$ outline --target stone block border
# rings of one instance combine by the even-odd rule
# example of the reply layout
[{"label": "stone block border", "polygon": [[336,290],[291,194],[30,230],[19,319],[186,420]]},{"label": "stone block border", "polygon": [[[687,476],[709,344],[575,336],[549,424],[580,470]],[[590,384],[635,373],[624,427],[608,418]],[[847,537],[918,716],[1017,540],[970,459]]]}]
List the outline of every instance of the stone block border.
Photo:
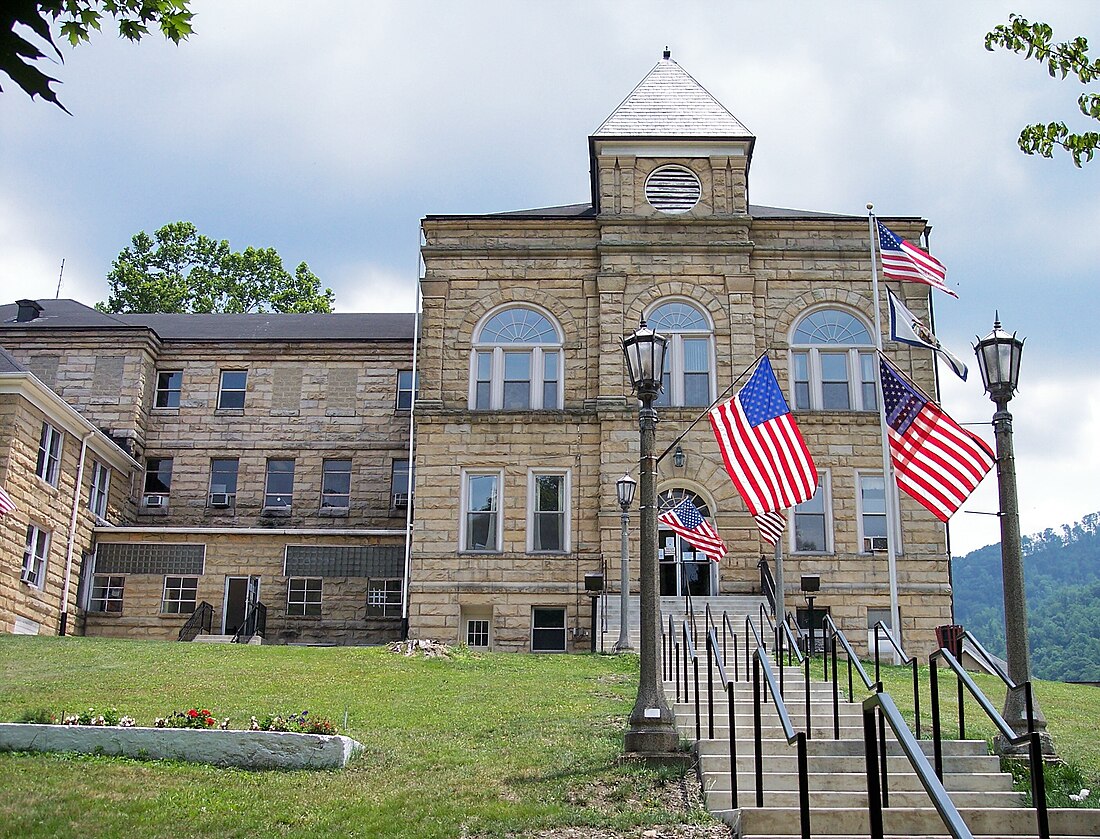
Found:
[{"label": "stone block border", "polygon": [[361,744],[347,736],[264,731],[172,729],[164,728],[72,726],[10,723],[0,723],[0,751],[71,752],[85,754],[102,754],[140,759],[167,759],[251,769],[342,769],[351,757],[363,748]]}]

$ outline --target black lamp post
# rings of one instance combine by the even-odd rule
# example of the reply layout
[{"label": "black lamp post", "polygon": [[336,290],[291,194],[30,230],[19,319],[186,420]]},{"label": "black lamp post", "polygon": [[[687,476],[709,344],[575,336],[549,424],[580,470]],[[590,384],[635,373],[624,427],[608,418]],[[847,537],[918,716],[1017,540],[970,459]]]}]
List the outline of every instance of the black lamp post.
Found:
[{"label": "black lamp post", "polygon": [[617,498],[621,511],[621,555],[620,578],[620,628],[619,637],[613,648],[615,653],[633,651],[629,639],[629,576],[628,543],[629,510],[634,498],[637,483],[629,474],[625,474],[616,482]]},{"label": "black lamp post", "polygon": [[[1027,611],[1025,594],[1013,443],[1012,416],[1008,410],[1008,404],[1017,388],[1024,340],[1003,330],[996,316],[993,331],[974,346],[985,389],[996,407],[992,422],[995,434],[999,498],[1003,587],[1008,675],[1018,686],[1031,680],[1030,659],[1027,632]],[[1003,716],[1018,736],[1028,731],[1026,700],[1023,689],[1007,691]],[[1044,752],[1054,752],[1038,702],[1034,704],[1035,727],[1042,733]],[[1026,749],[1000,743],[997,750],[1003,753]]]},{"label": "black lamp post", "polygon": [[641,402],[639,416],[640,442],[640,677],[638,693],[625,738],[625,752],[656,756],[674,752],[679,744],[673,714],[667,702],[658,674],[657,659],[659,612],[656,551],[657,539],[656,461],[655,446],[657,415],[653,404],[661,389],[667,338],[649,329],[644,321],[634,333],[623,338],[622,343],[632,387]]}]

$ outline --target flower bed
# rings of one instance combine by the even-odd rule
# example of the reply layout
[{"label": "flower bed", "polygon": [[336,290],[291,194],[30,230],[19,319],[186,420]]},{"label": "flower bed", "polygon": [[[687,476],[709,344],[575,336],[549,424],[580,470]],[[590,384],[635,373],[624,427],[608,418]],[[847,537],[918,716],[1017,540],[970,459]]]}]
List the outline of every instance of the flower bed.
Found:
[{"label": "flower bed", "polygon": [[0,723],[0,751],[67,752],[124,756],[140,759],[168,759],[253,769],[342,769],[351,756],[363,748],[357,741],[342,735],[308,734],[285,731],[200,729],[192,728],[153,728],[94,725],[58,725],[27,723]]}]

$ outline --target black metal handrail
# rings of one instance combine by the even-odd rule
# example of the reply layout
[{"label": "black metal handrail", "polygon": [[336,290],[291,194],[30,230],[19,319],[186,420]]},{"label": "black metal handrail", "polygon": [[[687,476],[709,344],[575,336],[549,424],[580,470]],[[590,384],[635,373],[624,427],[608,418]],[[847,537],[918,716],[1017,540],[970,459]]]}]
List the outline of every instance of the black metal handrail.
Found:
[{"label": "black metal handrail", "polygon": [[[699,676],[699,661],[687,621],[682,624],[682,636],[684,640],[684,666],[685,702],[689,699],[687,666],[690,658],[693,670],[695,691],[694,696],[695,724],[695,741],[701,740],[701,718]],[[712,725],[713,727],[713,715],[711,711]]]},{"label": "black metal handrail", "polygon": [[[1028,744],[1028,751],[1033,805],[1036,811],[1036,820],[1039,839],[1049,839],[1050,835],[1047,807],[1041,737],[1035,727],[1032,685],[1030,681],[1017,685],[1004,674],[1000,673],[1009,690],[1024,690],[1028,731],[1023,734],[1017,735],[950,651],[941,647],[929,657],[935,772],[942,779],[943,765],[937,660],[942,660],[955,674],[961,690],[964,686],[980,707],[995,725],[1006,742],[1012,745]],[[964,727],[963,704],[961,698],[958,704],[959,716],[960,739],[964,739]]]},{"label": "black metal handrail", "polygon": [[905,666],[911,666],[912,672],[914,715],[914,736],[919,740],[921,736],[920,698],[918,668],[918,660],[916,656],[908,657],[888,626],[884,621],[878,621],[874,626],[874,645],[875,681],[881,684],[880,667],[880,637],[885,637],[893,648]]},{"label": "black metal handrail", "polygon": [[[882,683],[872,682],[846,636],[835,624],[830,615],[826,614],[823,623],[823,630],[826,640],[826,665],[831,661],[834,739],[840,739],[838,661],[837,644],[840,644],[845,653],[847,661],[848,689],[848,702],[854,702],[853,666],[867,689],[873,692],[877,691]],[[827,671],[825,680],[829,680]]]},{"label": "black metal handrail", "polygon": [[213,606],[205,600],[200,602],[179,631],[178,640],[190,642],[201,632],[210,633],[212,629]]},{"label": "black metal handrail", "polygon": [[766,556],[762,555],[758,565],[760,573],[761,592],[768,602],[772,614],[775,615],[776,605],[776,584]]},{"label": "black metal handrail", "polygon": [[266,636],[266,623],[267,607],[261,602],[255,602],[248,611],[244,620],[232,639],[232,643],[247,643],[253,636],[258,635],[262,638]]},{"label": "black metal handrail", "polygon": [[[955,839],[972,839],[972,834],[943,786],[940,774],[933,771],[917,740],[909,730],[889,694],[878,691],[865,699],[862,706],[871,839],[884,839],[883,811],[885,787],[880,790],[878,768],[880,763],[879,740],[884,738],[882,733],[876,738],[876,728],[882,730],[876,720],[876,711],[879,720],[885,720],[894,732],[897,740],[929,796],[945,827]],[[885,767],[885,753],[880,761]]]},{"label": "black metal handrail", "polygon": [[[707,639],[708,663],[708,681],[713,684],[712,662],[717,665],[718,673],[725,690],[727,699],[728,735],[730,763],[731,798],[731,808],[738,809],[736,729],[736,715],[733,691],[734,680],[730,679],[724,664],[724,653],[719,650],[716,631],[713,627],[708,630]],[[709,738],[713,740],[713,699],[711,699],[708,711],[709,717]],[[722,618],[728,623],[725,611]],[[736,655],[736,642],[734,648]]]},{"label": "black metal handrail", "polygon": [[722,618],[722,649],[723,659],[727,654],[726,642],[728,633],[728,637],[732,638],[733,656],[732,666],[733,678],[734,682],[739,681],[738,650],[736,636],[727,612],[723,611]]},{"label": "black metal handrail", "polygon": [[[778,715],[788,745],[796,744],[799,782],[799,801],[801,836],[805,839],[810,839],[807,744],[807,732],[795,731],[770,664],[765,646],[751,616],[746,616],[746,631],[751,630],[757,644],[752,656],[754,662],[753,671],[754,720],[756,807],[763,807],[763,783],[761,713],[762,686],[761,673],[764,678],[764,701],[767,701],[767,688],[770,687],[772,701]],[[805,688],[809,696],[809,683]]]}]

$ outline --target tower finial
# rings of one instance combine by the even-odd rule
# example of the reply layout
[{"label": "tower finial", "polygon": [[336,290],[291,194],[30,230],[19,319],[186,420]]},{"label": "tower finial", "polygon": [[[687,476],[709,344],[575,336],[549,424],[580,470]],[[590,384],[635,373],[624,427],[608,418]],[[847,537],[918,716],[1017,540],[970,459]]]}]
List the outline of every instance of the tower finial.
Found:
[{"label": "tower finial", "polygon": [[671,55],[668,45],[667,44],[663,52],[663,60],[669,60]]}]

